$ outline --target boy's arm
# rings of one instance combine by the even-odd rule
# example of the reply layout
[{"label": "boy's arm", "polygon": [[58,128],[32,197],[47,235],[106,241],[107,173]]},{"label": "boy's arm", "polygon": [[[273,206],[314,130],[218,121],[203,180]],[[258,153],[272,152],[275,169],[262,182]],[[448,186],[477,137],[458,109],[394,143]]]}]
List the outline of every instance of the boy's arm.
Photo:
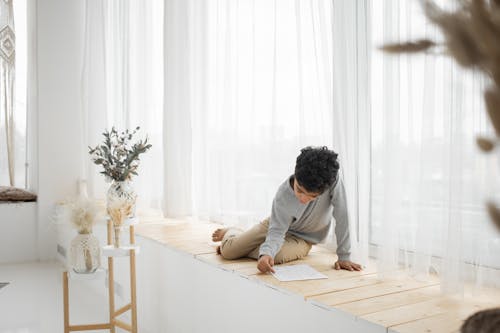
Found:
[{"label": "boy's arm", "polygon": [[339,173],[337,183],[334,188],[331,202],[333,206],[333,216],[336,222],[335,229],[335,233],[337,240],[337,253],[339,260],[348,261],[350,260],[350,249],[351,247],[349,229],[349,220],[347,206],[347,201],[346,194],[343,182],[341,177]]},{"label": "boy's arm", "polygon": [[291,221],[291,217],[286,207],[285,203],[277,198],[273,201],[271,217],[270,218],[268,231],[265,242],[260,246],[259,257],[263,255],[268,255],[273,258],[274,258],[281,248],[284,242],[285,235],[289,228]]}]

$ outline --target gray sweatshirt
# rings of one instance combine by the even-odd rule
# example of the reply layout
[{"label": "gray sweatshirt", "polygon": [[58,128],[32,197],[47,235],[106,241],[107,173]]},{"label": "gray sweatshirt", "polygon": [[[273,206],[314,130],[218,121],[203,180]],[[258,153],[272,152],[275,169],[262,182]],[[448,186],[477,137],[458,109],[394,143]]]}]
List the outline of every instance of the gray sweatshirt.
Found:
[{"label": "gray sweatshirt", "polygon": [[350,249],[349,226],[345,188],[339,174],[333,185],[318,197],[306,204],[301,204],[295,195],[290,183],[291,176],[280,186],[274,199],[272,209],[267,236],[265,241],[260,247],[259,255],[268,255],[274,258],[281,248],[283,244],[285,236],[287,232],[311,243],[316,244],[322,241],[326,238],[330,228],[332,215],[336,220],[335,233],[337,240],[337,254],[340,260],[350,260]]}]

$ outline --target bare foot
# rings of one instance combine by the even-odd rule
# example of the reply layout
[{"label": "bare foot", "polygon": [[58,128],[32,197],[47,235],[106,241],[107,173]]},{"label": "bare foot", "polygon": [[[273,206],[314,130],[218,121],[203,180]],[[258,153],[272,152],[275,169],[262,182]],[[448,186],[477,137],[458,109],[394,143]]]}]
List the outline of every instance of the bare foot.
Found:
[{"label": "bare foot", "polygon": [[225,229],[218,229],[213,232],[212,237],[212,241],[217,242],[222,240],[224,236],[227,231],[227,229],[223,228]]}]

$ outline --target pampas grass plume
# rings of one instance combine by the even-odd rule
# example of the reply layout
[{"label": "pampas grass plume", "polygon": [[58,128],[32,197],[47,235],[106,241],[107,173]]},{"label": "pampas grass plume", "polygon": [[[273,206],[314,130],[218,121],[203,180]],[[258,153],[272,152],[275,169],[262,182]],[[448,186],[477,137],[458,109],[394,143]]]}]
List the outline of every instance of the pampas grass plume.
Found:
[{"label": "pampas grass plume", "polygon": [[79,233],[91,233],[93,227],[97,221],[98,209],[97,205],[92,201],[88,199],[84,198],[79,198],[67,202],[69,210],[69,219],[71,224],[77,229]]}]

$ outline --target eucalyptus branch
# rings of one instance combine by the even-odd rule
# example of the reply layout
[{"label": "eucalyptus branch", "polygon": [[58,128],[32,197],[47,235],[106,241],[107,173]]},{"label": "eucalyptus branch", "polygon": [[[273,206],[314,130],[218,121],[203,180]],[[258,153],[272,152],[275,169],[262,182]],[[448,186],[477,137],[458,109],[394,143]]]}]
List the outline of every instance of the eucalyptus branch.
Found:
[{"label": "eucalyptus branch", "polygon": [[97,165],[101,165],[103,170],[99,172],[111,180],[120,181],[130,180],[133,175],[137,175],[137,169],[140,161],[139,156],[144,153],[152,147],[148,142],[148,138],[133,143],[134,136],[141,127],[136,127],[133,131],[127,130],[120,132],[113,127],[110,132],[106,130],[103,134],[104,138],[104,143],[93,148],[89,146],[89,153],[93,162]]}]

